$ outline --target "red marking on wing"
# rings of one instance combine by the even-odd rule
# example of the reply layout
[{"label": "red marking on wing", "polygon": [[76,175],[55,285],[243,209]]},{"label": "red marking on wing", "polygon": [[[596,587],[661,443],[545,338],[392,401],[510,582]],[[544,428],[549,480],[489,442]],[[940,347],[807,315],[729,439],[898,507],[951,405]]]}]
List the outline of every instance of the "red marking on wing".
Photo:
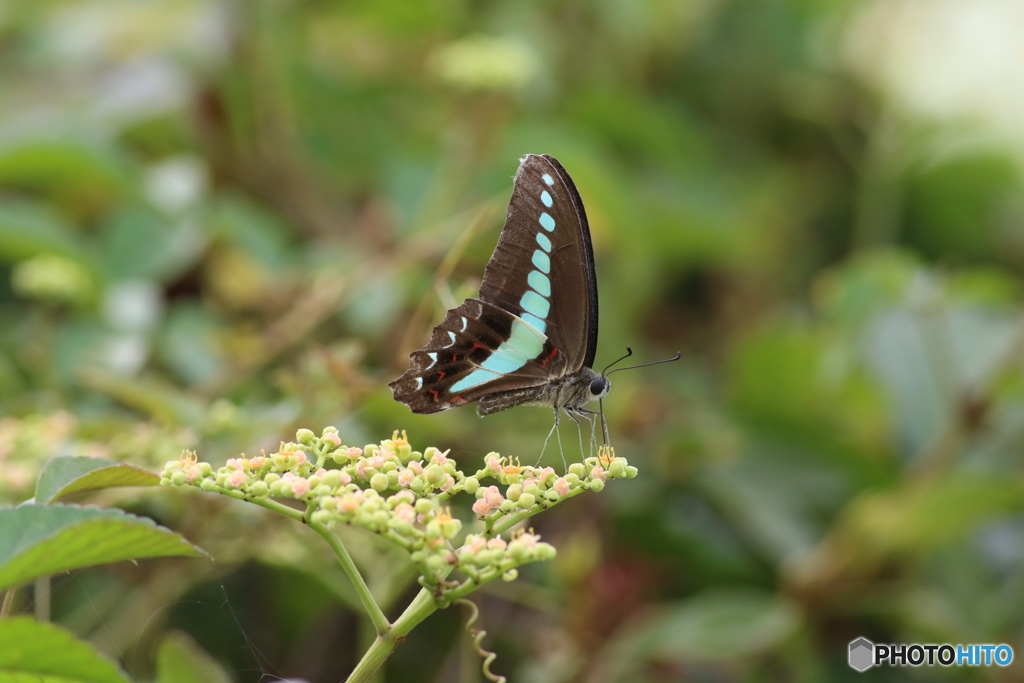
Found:
[{"label": "red marking on wing", "polygon": [[478,348],[486,350],[490,350],[490,348],[484,345],[477,342],[474,342],[472,351]]},{"label": "red marking on wing", "polygon": [[437,402],[438,398],[438,393],[440,393],[436,390],[429,390],[426,392],[433,395],[433,401]]},{"label": "red marking on wing", "polygon": [[462,405],[468,402],[461,395],[460,396],[456,396],[450,401],[456,405]]},{"label": "red marking on wing", "polygon": [[538,363],[543,367],[546,367],[549,362],[556,356],[558,352],[558,348],[552,348],[551,352],[542,360]]},{"label": "red marking on wing", "polygon": [[444,371],[439,371],[438,376],[435,381],[440,381],[445,377],[447,373]]}]

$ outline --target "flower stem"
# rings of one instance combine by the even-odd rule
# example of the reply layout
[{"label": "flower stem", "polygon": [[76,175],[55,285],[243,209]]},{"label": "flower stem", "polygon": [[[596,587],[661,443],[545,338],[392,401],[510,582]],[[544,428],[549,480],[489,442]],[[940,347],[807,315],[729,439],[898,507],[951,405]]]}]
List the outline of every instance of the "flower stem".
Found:
[{"label": "flower stem", "polygon": [[347,550],[335,534],[329,528],[322,524],[310,521],[307,525],[325,540],[331,548],[343,570],[349,578],[361,601],[378,635],[378,640],[392,629],[392,626],[375,600],[368,586],[359,572]]}]

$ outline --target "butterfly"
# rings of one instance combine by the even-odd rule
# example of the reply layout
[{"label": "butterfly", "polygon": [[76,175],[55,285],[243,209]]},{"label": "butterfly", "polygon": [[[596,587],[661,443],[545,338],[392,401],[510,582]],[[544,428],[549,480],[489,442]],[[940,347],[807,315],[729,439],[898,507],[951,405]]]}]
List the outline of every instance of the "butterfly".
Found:
[{"label": "butterfly", "polygon": [[553,407],[557,426],[560,411],[572,416],[594,414],[584,406],[591,401],[603,398],[612,387],[607,377],[593,370],[598,334],[598,295],[592,244],[584,207],[573,181],[559,162],[549,155],[528,155],[521,159],[503,229],[485,270],[478,298],[470,298],[448,311],[442,322],[434,328],[428,344],[410,355],[410,368],[389,384],[395,399],[409,406],[414,413],[429,414],[474,402],[481,417],[523,404]]}]

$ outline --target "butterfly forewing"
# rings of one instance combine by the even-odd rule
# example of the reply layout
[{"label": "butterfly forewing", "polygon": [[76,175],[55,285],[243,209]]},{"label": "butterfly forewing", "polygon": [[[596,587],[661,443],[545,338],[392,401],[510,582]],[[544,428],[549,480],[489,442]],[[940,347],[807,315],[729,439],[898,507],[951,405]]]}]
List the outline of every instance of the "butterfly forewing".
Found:
[{"label": "butterfly forewing", "polygon": [[479,298],[497,305],[524,319],[550,338],[554,344],[568,359],[567,371],[571,372],[593,364],[597,340],[597,293],[589,228],[581,200],[571,179],[559,163],[548,155],[529,155],[523,161],[517,173],[505,223],[496,247],[485,270]]},{"label": "butterfly forewing", "polygon": [[434,328],[429,344],[410,355],[410,368],[390,385],[396,399],[409,405],[415,413],[433,413],[487,397],[477,410],[483,414],[530,402],[551,403],[559,392],[553,387],[565,377],[574,381],[591,370],[597,342],[597,292],[589,230],[580,197],[567,173],[555,159],[546,155],[527,155],[518,169],[504,227],[484,273],[479,299],[469,299],[447,313],[443,322]]}]

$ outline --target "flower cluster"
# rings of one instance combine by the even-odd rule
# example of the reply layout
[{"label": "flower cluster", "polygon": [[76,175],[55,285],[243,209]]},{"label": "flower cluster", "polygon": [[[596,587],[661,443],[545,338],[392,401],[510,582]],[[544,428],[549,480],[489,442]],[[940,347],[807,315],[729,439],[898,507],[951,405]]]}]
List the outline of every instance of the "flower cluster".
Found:
[{"label": "flower cluster", "polygon": [[[229,459],[219,470],[188,452],[164,467],[162,485],[192,486],[272,506],[271,498],[292,499],[305,504],[305,522],[328,527],[341,523],[365,528],[403,547],[421,569],[421,583],[434,589],[439,602],[446,603],[495,578],[515,579],[518,565],[554,557],[556,550],[533,533],[520,530],[505,539],[501,535],[534,514],[585,490],[601,491],[609,478],[632,478],[637,472],[609,448],[602,448],[599,455],[571,465],[568,472],[560,476],[551,468],[530,467],[492,453],[486,455],[483,469],[469,476],[461,471],[447,453],[431,446],[422,451],[413,450],[405,433],[359,448],[343,444],[335,428],[327,427],[318,438],[308,429],[299,430],[294,443],[282,443],[277,453]],[[480,533],[466,535],[457,545],[463,524],[445,503],[456,494],[463,492],[476,498],[471,510],[483,524]],[[467,577],[463,583],[444,580],[453,567]],[[494,479],[498,484],[484,486],[481,480]]]}]

